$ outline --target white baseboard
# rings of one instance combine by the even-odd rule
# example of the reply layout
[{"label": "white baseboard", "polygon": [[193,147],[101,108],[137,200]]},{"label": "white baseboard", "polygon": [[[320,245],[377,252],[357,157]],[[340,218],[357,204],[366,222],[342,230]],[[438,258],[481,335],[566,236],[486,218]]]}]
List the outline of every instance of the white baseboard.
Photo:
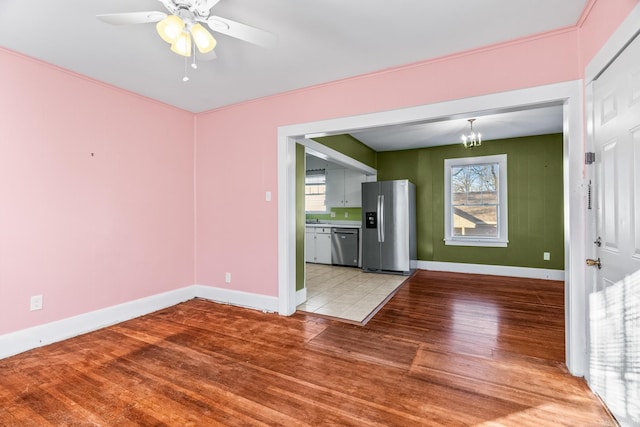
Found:
[{"label": "white baseboard", "polygon": [[454,272],[474,274],[481,274],[516,277],[539,279],[554,280],[565,281],[565,270],[560,270],[505,266],[472,264],[430,261],[422,261],[418,260],[415,265],[419,269],[439,271]]},{"label": "white baseboard", "polygon": [[128,302],[53,322],[25,329],[0,336],[0,359],[29,350],[76,336],[140,316],[180,303],[195,297],[192,286]]},{"label": "white baseboard", "polygon": [[197,297],[221,303],[235,305],[270,312],[277,312],[279,298],[200,285],[193,285],[187,287],[113,306],[72,317],[6,334],[0,336],[0,359],[80,335],[89,332],[163,309]]},{"label": "white baseboard", "polygon": [[[220,303],[234,305],[269,312],[278,312],[278,298],[274,297],[201,285],[193,285],[184,288],[144,298],[26,329],[6,334],[0,336],[0,359],[89,332],[169,307],[196,297]],[[515,267],[424,261],[412,261],[412,265],[420,269],[478,274],[483,274],[556,280],[564,280],[564,270],[555,270]],[[306,288],[296,292],[296,306],[306,300]]]},{"label": "white baseboard", "polygon": [[296,297],[296,306],[297,306],[303,303],[307,300],[307,289],[306,287],[302,289],[297,291],[296,292],[295,299]]},{"label": "white baseboard", "polygon": [[278,298],[276,297],[262,295],[226,289],[217,288],[203,285],[194,285],[196,297],[202,298],[216,302],[254,309],[269,312],[278,312]]}]

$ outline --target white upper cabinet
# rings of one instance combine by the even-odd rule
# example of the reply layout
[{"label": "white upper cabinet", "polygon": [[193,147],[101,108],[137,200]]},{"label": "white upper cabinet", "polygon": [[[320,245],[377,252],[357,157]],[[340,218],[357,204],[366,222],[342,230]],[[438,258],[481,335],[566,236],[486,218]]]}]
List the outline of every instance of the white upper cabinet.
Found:
[{"label": "white upper cabinet", "polygon": [[344,169],[328,169],[326,172],[326,196],[325,203],[327,207],[339,207],[343,206],[344,194]]},{"label": "white upper cabinet", "polygon": [[343,169],[328,169],[326,172],[326,205],[329,207],[361,207],[361,183],[366,181],[366,175],[357,171],[341,168]]},{"label": "white upper cabinet", "polygon": [[344,207],[361,207],[362,203],[361,196],[361,184],[366,181],[366,175],[356,171],[345,169],[344,180]]}]

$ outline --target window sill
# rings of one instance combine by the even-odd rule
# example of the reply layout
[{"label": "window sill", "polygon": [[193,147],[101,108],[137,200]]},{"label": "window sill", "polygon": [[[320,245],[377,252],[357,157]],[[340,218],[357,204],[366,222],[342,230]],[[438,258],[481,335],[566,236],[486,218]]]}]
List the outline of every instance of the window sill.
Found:
[{"label": "window sill", "polygon": [[494,240],[472,239],[444,239],[445,245],[460,246],[465,246],[488,247],[508,247],[508,241],[500,240]]}]

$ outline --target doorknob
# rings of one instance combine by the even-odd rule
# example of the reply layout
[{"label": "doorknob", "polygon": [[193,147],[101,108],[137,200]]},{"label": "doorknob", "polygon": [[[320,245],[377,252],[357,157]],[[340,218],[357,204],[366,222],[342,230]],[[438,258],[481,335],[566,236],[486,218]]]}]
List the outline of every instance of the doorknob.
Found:
[{"label": "doorknob", "polygon": [[602,268],[601,265],[600,258],[596,259],[598,260],[591,259],[587,259],[585,263],[589,266],[597,266],[599,270],[600,269]]}]

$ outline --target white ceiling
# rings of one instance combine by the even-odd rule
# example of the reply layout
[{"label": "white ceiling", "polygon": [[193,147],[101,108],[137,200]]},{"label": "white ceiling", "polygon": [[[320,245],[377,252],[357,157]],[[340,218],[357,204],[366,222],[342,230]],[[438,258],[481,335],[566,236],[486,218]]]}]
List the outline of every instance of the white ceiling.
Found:
[{"label": "white ceiling", "polygon": [[350,134],[354,137],[377,152],[384,151],[399,150],[446,145],[461,143],[462,133],[468,134],[470,129],[468,118],[475,118],[474,125],[474,131],[481,134],[483,141],[558,133],[563,132],[563,108],[561,104],[555,105],[540,105],[481,115],[476,114],[469,116],[462,114],[458,117],[448,117],[435,121],[380,127]]},{"label": "white ceiling", "polygon": [[265,49],[218,33],[217,59],[200,63],[197,70],[189,70],[190,81],[183,83],[184,59],[171,52],[155,31],[154,24],[114,26],[95,19],[96,14],[141,11],[166,10],[158,0],[0,0],[0,45],[87,76],[192,112],[200,112],[248,100],[424,60],[452,53],[576,24],[587,0],[385,0],[222,0],[212,9],[214,14],[264,29],[277,34],[279,41],[275,48]]}]

